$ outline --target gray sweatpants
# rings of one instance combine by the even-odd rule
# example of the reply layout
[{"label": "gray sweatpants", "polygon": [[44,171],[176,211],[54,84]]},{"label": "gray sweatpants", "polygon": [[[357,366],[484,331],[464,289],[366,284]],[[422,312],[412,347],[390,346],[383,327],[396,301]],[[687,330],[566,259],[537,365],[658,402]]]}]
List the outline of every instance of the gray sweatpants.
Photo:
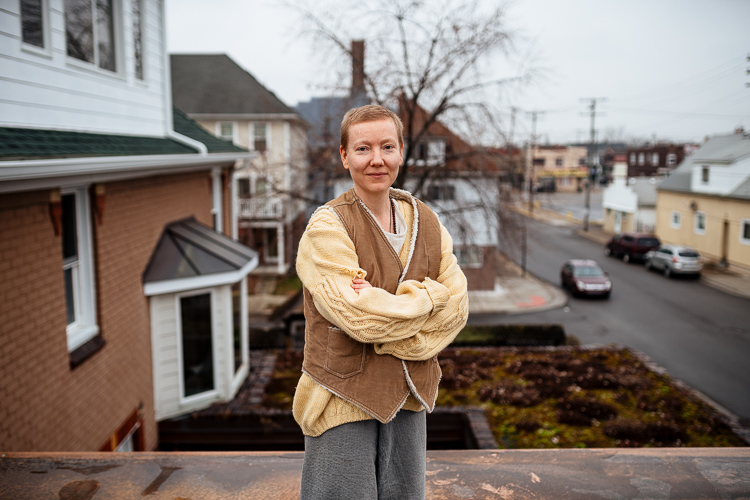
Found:
[{"label": "gray sweatpants", "polygon": [[426,411],[414,412],[401,409],[390,423],[383,424],[375,420],[347,423],[328,430],[318,437],[305,436],[305,449],[301,485],[301,500],[319,499],[324,500],[346,499],[367,500],[386,500],[425,499],[426,447]]}]

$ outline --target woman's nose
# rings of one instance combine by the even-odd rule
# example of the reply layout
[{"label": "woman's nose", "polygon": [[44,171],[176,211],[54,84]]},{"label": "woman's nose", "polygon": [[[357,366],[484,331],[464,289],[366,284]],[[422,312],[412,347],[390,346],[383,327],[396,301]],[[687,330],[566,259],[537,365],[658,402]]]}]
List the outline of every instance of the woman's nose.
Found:
[{"label": "woman's nose", "polygon": [[382,156],[379,150],[375,149],[373,153],[373,155],[371,163],[374,164],[379,165],[383,164],[383,161]]}]

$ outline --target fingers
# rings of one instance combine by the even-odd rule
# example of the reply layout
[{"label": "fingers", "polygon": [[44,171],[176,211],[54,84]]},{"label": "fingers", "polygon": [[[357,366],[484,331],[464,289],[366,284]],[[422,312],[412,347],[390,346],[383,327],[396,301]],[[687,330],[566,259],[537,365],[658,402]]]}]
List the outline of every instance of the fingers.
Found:
[{"label": "fingers", "polygon": [[368,281],[363,279],[356,278],[352,280],[352,284],[351,287],[358,293],[363,289],[372,287],[372,286]]}]

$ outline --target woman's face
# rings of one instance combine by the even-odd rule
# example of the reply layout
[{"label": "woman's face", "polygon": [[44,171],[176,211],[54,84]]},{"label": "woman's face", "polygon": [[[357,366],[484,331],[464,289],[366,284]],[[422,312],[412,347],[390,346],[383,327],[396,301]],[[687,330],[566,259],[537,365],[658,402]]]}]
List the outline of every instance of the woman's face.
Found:
[{"label": "woman's face", "polygon": [[378,121],[358,123],[350,127],[347,149],[340,147],[340,153],[344,167],[349,170],[355,187],[355,191],[360,195],[377,195],[388,191],[398,175],[399,167],[403,158],[403,146],[399,146],[398,136],[396,126],[390,118]]}]

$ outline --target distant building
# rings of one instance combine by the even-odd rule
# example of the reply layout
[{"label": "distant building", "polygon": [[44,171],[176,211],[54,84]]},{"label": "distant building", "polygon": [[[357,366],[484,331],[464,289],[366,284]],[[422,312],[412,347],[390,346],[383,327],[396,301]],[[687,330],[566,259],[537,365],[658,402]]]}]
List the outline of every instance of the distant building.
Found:
[{"label": "distant building", "polygon": [[232,187],[237,206],[238,228],[234,229],[239,240],[260,252],[260,264],[255,273],[284,274],[292,268],[298,242],[304,229],[308,167],[306,125],[298,113],[283,102],[225,54],[174,54],[170,56],[171,66],[173,102],[210,133],[256,153],[255,158],[237,169],[234,175],[235,183]]},{"label": "distant building", "polygon": [[627,178],[626,155],[620,155],[615,158],[613,165],[613,179],[609,186],[603,191],[602,204],[604,211],[604,217],[603,230],[611,234],[619,234],[625,232],[636,232],[649,233],[654,232],[656,221],[656,189],[659,178],[652,177]]},{"label": "distant building", "polygon": [[750,136],[740,128],[735,134],[712,137],[691,155],[686,158],[658,187],[657,212],[657,235],[666,243],[691,246],[711,260],[750,269]]},{"label": "distant building", "polygon": [[573,192],[581,190],[588,175],[588,169],[586,161],[586,149],[578,146],[548,145],[536,146],[532,152],[532,164],[530,176],[532,189],[536,191],[554,191]]},{"label": "distant building", "polygon": [[659,143],[654,145],[628,148],[626,152],[628,169],[627,173],[628,177],[642,177],[663,176],[667,175],[673,170],[690,154],[696,149],[696,146],[690,145],[684,145]]}]

